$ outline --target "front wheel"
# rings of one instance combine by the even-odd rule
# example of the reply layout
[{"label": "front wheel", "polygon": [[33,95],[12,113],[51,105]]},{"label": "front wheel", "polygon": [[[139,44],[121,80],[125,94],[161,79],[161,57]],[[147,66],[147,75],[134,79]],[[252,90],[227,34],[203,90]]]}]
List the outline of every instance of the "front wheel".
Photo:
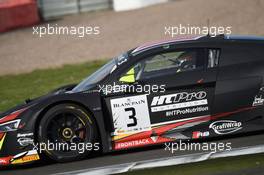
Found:
[{"label": "front wheel", "polygon": [[58,162],[66,162],[70,161],[79,160],[85,157],[94,150],[99,150],[99,144],[95,143],[96,139],[96,125],[92,117],[88,113],[85,109],[79,106],[71,104],[60,104],[50,109],[43,117],[40,122],[38,135],[39,147],[39,151],[40,153],[44,152],[47,156],[54,160]]}]

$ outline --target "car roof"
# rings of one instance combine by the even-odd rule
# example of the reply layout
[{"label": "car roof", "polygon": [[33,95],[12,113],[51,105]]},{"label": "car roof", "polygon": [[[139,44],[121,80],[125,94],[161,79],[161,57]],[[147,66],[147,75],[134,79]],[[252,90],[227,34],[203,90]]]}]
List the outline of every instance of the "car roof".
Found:
[{"label": "car roof", "polygon": [[225,39],[228,40],[240,40],[255,41],[264,41],[264,37],[258,36],[241,35],[225,35]]},{"label": "car roof", "polygon": [[225,42],[232,41],[245,41],[256,42],[263,41],[264,43],[264,37],[256,36],[237,35],[221,35],[213,36],[207,35],[203,35],[201,36],[188,36],[178,37],[168,40],[159,41],[147,43],[144,44],[135,48],[135,49],[131,51],[131,53],[137,55],[135,54],[140,53],[143,51],[149,50],[155,48],[163,46],[167,44],[175,44],[185,42],[191,42],[189,41],[197,42],[201,42],[220,41],[227,41]]},{"label": "car roof", "polygon": [[184,36],[182,37],[178,37],[168,40],[158,41],[146,43],[136,48],[131,52],[133,53],[138,52],[148,49],[158,46],[166,44],[169,44],[177,42],[189,41],[193,41],[198,39],[204,36]]}]

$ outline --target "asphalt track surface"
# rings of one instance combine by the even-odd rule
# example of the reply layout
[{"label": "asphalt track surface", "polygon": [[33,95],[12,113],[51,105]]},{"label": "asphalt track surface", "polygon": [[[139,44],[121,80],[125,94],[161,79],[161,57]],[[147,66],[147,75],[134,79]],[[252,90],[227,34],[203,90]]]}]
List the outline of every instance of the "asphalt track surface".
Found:
[{"label": "asphalt track surface", "polygon": [[[48,174],[63,173],[88,169],[121,164],[133,162],[149,160],[174,156],[178,156],[182,155],[198,153],[202,151],[179,151],[172,153],[167,150],[165,152],[165,145],[160,145],[158,146],[149,147],[147,148],[135,149],[128,151],[121,151],[98,156],[80,161],[67,163],[51,163],[50,161],[35,163],[37,164],[23,166],[13,167],[6,169],[1,169],[0,174],[13,175],[11,174],[17,175],[21,175],[25,174],[36,175]],[[220,142],[224,143],[231,142],[232,144],[232,149],[237,148],[245,147],[249,146],[262,145],[264,144],[264,136],[263,132],[261,133],[257,133],[246,136],[238,136],[226,139],[211,140],[206,142]]]}]

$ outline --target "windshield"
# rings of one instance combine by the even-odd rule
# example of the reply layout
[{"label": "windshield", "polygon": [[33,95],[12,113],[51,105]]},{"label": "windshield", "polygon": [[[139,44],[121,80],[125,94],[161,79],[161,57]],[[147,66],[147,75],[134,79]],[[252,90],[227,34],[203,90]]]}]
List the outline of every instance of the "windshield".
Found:
[{"label": "windshield", "polygon": [[122,64],[127,61],[128,57],[128,55],[129,54],[125,53],[120,55],[119,56],[114,58],[96,71],[85,79],[72,90],[74,92],[78,92],[82,91],[87,90],[93,85],[97,84],[98,83],[102,80],[108,75],[112,73],[116,68]]}]

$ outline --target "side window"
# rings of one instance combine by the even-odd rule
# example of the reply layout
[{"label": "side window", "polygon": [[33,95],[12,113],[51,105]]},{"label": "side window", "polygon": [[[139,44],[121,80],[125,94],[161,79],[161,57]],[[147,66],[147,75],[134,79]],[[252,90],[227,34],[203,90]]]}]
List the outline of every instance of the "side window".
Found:
[{"label": "side window", "polygon": [[[156,54],[148,57],[142,60],[135,65],[125,74],[118,80],[122,82],[127,82],[131,83],[132,81],[131,80],[135,81],[137,80],[159,76],[171,74],[175,74],[183,72],[196,70],[204,68],[203,49],[188,49],[184,50],[181,50],[170,52]],[[129,76],[129,80],[127,79]]]},{"label": "side window", "polygon": [[220,51],[219,49],[209,49],[208,52],[208,63],[207,67],[209,68],[213,68],[218,66],[219,63]]},{"label": "side window", "polygon": [[177,69],[177,71],[184,71],[191,70],[196,68],[196,52],[192,51],[178,51],[180,52],[175,52],[167,53],[156,55],[147,59],[145,63],[145,67],[144,72],[152,72],[166,70],[172,69],[170,70],[172,71]]}]

